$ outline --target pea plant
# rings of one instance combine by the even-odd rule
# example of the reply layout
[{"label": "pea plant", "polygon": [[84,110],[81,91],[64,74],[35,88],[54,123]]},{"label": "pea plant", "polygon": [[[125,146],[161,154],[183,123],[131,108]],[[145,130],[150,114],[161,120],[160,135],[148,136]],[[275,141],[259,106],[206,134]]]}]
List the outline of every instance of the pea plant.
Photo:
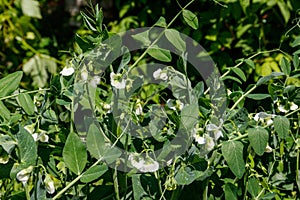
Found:
[{"label": "pea plant", "polygon": [[[81,13],[87,31],[85,35],[76,34],[73,56],[59,73],[52,76],[48,87],[41,87],[36,90],[26,90],[22,88],[23,71],[17,71],[0,79],[0,199],[114,199],[118,200],[135,199],[212,199],[300,199],[300,185],[299,155],[300,147],[299,124],[300,97],[299,72],[300,37],[293,38],[293,42],[287,45],[296,50],[291,55],[280,48],[267,51],[260,51],[237,61],[236,66],[228,67],[221,74],[205,50],[188,37],[172,28],[175,21],[181,17],[186,28],[197,29],[199,25],[197,15],[188,9],[195,2],[192,0],[184,6],[178,4],[182,10],[168,23],[163,16],[151,27],[144,29],[135,29],[119,34],[109,32],[103,22],[103,14],[99,6],[91,7],[89,12]],[[242,65],[254,71],[259,68],[263,60],[271,55],[276,56],[278,67],[269,73],[259,77],[252,83],[247,82],[248,76]],[[246,81],[248,85],[242,89]]]}]

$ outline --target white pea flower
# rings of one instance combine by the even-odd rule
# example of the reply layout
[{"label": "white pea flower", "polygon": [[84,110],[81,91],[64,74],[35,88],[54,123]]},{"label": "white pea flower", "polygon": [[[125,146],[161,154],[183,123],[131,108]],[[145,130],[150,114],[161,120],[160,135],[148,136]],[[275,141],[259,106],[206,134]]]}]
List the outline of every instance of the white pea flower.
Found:
[{"label": "white pea flower", "polygon": [[94,88],[98,87],[96,86],[100,84],[100,80],[101,80],[99,76],[94,76],[90,81],[90,85]]},{"label": "white pea flower", "polygon": [[29,125],[24,126],[24,129],[30,133],[33,134],[35,129],[35,124],[34,123]]},{"label": "white pea flower", "polygon": [[24,185],[26,184],[30,177],[30,173],[32,172],[33,168],[33,166],[29,166],[28,168],[24,169],[17,173],[16,177],[18,181],[19,180]]},{"label": "white pea flower", "polygon": [[270,114],[263,112],[258,112],[260,113],[256,113],[253,119],[258,122],[259,121],[267,124],[268,125],[272,124],[273,122],[272,118],[273,118],[277,115],[272,114]]},{"label": "white pea flower", "polygon": [[138,169],[142,167],[144,163],[144,161],[139,154],[135,153],[134,154],[130,154],[128,158],[129,161],[132,166]]},{"label": "white pea flower", "polygon": [[182,110],[184,106],[184,105],[180,100],[176,100],[168,99],[166,103],[167,103],[168,107],[173,110]]},{"label": "white pea flower", "polygon": [[142,115],[143,111],[143,109],[141,105],[142,104],[137,104],[137,106],[135,110],[135,114],[138,115]]},{"label": "white pea flower", "polygon": [[116,74],[113,72],[110,73],[111,85],[114,87],[118,89],[124,89],[126,86],[126,80],[122,78],[122,74]]},{"label": "white pea flower", "polygon": [[158,162],[153,160],[152,158],[148,157],[147,156],[146,160],[145,160],[143,165],[138,169],[142,172],[156,172],[159,168],[159,164]]},{"label": "white pea flower", "polygon": [[69,76],[73,74],[75,70],[74,69],[73,67],[64,67],[62,71],[59,73],[63,75],[61,76]]},{"label": "white pea flower", "polygon": [[272,149],[268,144],[265,149],[266,154],[267,153],[271,153],[273,149]]},{"label": "white pea flower", "polygon": [[206,139],[203,137],[199,135],[195,134],[194,137],[195,141],[199,144],[201,145],[206,143]]},{"label": "white pea flower", "polygon": [[48,142],[49,140],[49,136],[45,133],[47,132],[43,131],[39,134],[38,139],[39,141],[44,142]]},{"label": "white pea flower", "polygon": [[298,105],[297,105],[293,102],[291,102],[290,105],[290,110],[294,111],[294,110],[298,109]]},{"label": "white pea flower", "polygon": [[55,189],[54,182],[49,174],[47,174],[44,180],[46,190],[49,194],[53,194],[55,191]]},{"label": "white pea flower", "polygon": [[38,141],[38,137],[39,137],[38,133],[33,133],[32,136],[35,142]]},{"label": "white pea flower", "polygon": [[130,160],[131,165],[137,169],[142,172],[154,172],[158,170],[159,169],[159,165],[157,161],[155,161],[151,158],[147,156],[145,160],[140,155],[135,153],[136,154],[130,154],[128,158],[129,162]]},{"label": "white pea flower", "polygon": [[82,70],[80,76],[81,74],[81,78],[83,81],[87,81],[88,77],[88,73],[86,69],[84,69]]},{"label": "white pea flower", "polygon": [[162,79],[163,80],[167,80],[168,78],[168,76],[166,72],[159,68],[158,70],[154,71],[153,76],[155,80]]},{"label": "white pea flower", "polygon": [[209,124],[206,126],[206,130],[211,133],[213,133],[215,140],[218,140],[221,136],[223,137],[222,131],[221,128],[222,130],[223,121],[224,120],[220,119],[220,125],[218,126],[214,124]]},{"label": "white pea flower", "polygon": [[285,113],[289,112],[288,108],[287,110],[285,106],[280,104],[278,107],[278,109],[280,112],[284,112]]},{"label": "white pea flower", "polygon": [[215,144],[214,139],[207,134],[204,135],[204,136],[206,143],[205,141],[204,147],[207,152],[209,152],[214,149]]}]

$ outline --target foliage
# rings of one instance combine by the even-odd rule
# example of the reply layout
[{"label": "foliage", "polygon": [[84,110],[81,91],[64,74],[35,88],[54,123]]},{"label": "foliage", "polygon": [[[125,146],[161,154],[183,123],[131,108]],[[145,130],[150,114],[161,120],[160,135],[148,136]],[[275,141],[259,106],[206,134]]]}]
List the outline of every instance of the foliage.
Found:
[{"label": "foliage", "polygon": [[[0,66],[4,69],[0,84],[0,199],[176,199],[299,199],[300,189],[299,161],[300,141],[299,131],[300,115],[299,68],[300,38],[297,34],[299,19],[295,19],[297,25],[291,26],[292,17],[299,6],[297,1],[249,1],[243,0],[203,1],[173,2],[177,8],[170,11],[174,18],[163,17],[170,2],[160,2],[161,7],[152,7],[151,1],[116,1],[121,19],[104,26],[102,10],[97,6],[81,14],[86,30],[75,35],[76,42],[72,51],[73,58],[64,64],[66,58],[54,58],[48,50],[50,43],[43,45],[38,41],[43,40],[34,26],[36,18],[41,17],[37,1],[30,0],[17,2],[4,0],[0,7],[0,19],[5,22],[0,28],[3,60],[22,63],[22,70],[16,70],[17,64]],[[208,93],[216,93],[222,86],[217,87],[218,77],[212,75],[208,82],[198,74],[191,70],[186,56],[187,46],[183,37],[176,30],[191,36],[207,49],[222,73],[220,80],[225,82],[227,99],[225,112],[220,117],[213,106],[224,104],[224,99],[218,99]],[[148,31],[135,34],[132,40],[145,46],[144,51],[130,52],[113,32],[147,25],[164,29],[159,37],[155,37]],[[171,143],[179,131],[191,137],[184,143]],[[146,5],[147,12],[159,13],[152,15],[143,15],[144,9],[135,17],[130,14]],[[177,54],[167,49],[158,41],[164,37],[168,44],[172,44]],[[162,168],[153,155],[157,149],[162,149],[158,158],[167,163]],[[147,84],[147,76],[159,80],[161,84]],[[107,68],[103,67],[119,54],[123,54]],[[187,147],[182,155],[176,155],[177,149]],[[167,65],[163,68],[153,67],[155,62]],[[126,150],[129,154],[124,160],[120,149]],[[283,32],[273,30],[284,27],[293,27]],[[58,75],[57,64],[65,66]],[[122,163],[125,170],[118,170]],[[33,78],[29,83],[28,76]]]}]

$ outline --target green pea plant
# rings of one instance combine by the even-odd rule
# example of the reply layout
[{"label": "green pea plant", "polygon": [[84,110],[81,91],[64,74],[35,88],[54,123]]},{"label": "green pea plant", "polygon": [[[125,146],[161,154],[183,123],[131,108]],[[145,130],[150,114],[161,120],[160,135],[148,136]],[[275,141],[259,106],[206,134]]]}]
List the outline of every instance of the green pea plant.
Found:
[{"label": "green pea plant", "polygon": [[[215,67],[209,69],[204,65],[209,58],[209,54],[203,50],[192,52],[187,37],[172,28],[173,23],[181,17],[186,28],[197,29],[199,24],[197,15],[188,9],[195,1],[191,0],[184,6],[179,5],[181,10],[169,23],[161,16],[155,24],[147,29],[135,29],[122,34],[111,33],[103,23],[103,14],[99,6],[91,7],[90,11],[81,13],[87,31],[85,35],[76,34],[73,56],[59,74],[52,76],[48,87],[41,87],[36,90],[26,90],[21,87],[23,72],[17,71],[0,79],[0,199],[102,199],[114,199],[118,200],[135,199],[171,199],[300,199],[300,176],[299,163],[300,139],[299,132],[300,114],[299,55],[300,37],[295,37],[290,45],[296,51],[291,55],[278,48],[267,51],[261,51],[237,61],[237,65],[227,68],[221,75]],[[243,91],[241,85],[247,81],[247,76],[240,66],[246,66],[254,70],[261,65],[261,60],[271,55],[278,56],[278,69],[259,77],[256,82],[248,84]],[[207,71],[196,71],[189,54],[201,60],[199,69],[203,68]],[[127,41],[132,45],[136,45],[141,48],[130,48]],[[131,37],[122,41],[122,36],[127,36]],[[300,28],[298,23],[294,28]]]}]

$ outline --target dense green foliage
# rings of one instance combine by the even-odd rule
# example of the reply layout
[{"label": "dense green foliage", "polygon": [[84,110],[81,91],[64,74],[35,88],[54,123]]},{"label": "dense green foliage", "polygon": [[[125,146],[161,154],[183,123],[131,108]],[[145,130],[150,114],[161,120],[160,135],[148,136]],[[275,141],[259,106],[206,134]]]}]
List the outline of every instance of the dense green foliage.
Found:
[{"label": "dense green foliage", "polygon": [[[300,2],[296,0],[201,0],[181,1],[115,0],[113,6],[106,8],[109,3],[104,1],[102,11],[98,5],[87,5],[79,15],[73,15],[63,10],[62,1],[0,0],[0,191],[0,199],[201,199],[300,199],[300,137],[299,133],[300,115],[300,76],[299,56],[300,52],[299,15]],[[208,81],[195,72],[187,59],[185,39],[174,30],[188,35],[204,47],[215,62],[222,76],[211,76]],[[120,41],[116,33],[142,27],[161,27],[161,36],[153,38],[148,30],[132,36],[135,42],[145,45],[145,49],[130,52]],[[185,144],[171,143],[179,130],[190,136],[187,151],[180,155],[175,152]],[[211,95],[223,88],[217,84],[220,80],[224,82],[226,95],[219,99]],[[157,159],[167,162],[166,166],[160,168],[152,153],[159,149],[163,149]],[[164,63],[165,68],[155,69],[143,68],[142,64]],[[158,42],[162,37],[176,50],[170,51]],[[214,105],[226,105],[225,112],[218,115]],[[145,84],[148,77],[154,77],[161,84]],[[122,159],[120,149],[126,150],[130,156]],[[118,170],[121,163],[130,170]],[[111,56],[123,55],[110,63]],[[108,62],[110,67],[103,68]],[[162,125],[160,118],[165,120]]]}]

